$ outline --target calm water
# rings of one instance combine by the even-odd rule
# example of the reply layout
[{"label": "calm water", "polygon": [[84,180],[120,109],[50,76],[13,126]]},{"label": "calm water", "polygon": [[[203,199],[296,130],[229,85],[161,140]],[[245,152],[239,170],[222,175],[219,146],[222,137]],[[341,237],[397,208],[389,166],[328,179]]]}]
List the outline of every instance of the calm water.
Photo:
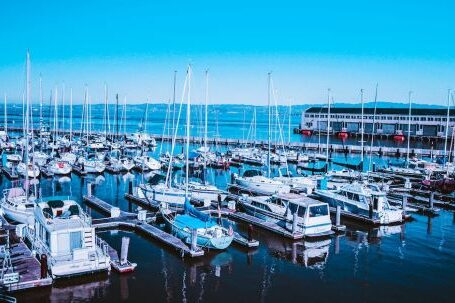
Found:
[{"label": "calm water", "polygon": [[[268,232],[256,228],[255,232],[260,244],[258,249],[247,250],[234,244],[222,253],[209,252],[203,258],[183,259],[173,250],[156,241],[148,239],[129,231],[103,231],[98,234],[119,251],[123,236],[131,237],[129,259],[139,265],[134,273],[123,275],[114,273],[60,281],[51,288],[16,293],[20,302],[229,302],[447,302],[452,301],[455,294],[455,213],[444,211],[438,217],[432,218],[413,214],[415,220],[399,226],[368,229],[350,222],[344,222],[349,227],[346,234],[322,242],[289,241]],[[88,182],[96,182],[95,195],[124,210],[134,211],[136,207],[123,198],[130,176],[124,175],[113,176],[106,173],[102,176],[82,178],[72,175],[70,182],[61,182],[58,178],[41,180],[42,195],[61,194],[71,194],[80,201]],[[224,188],[230,176],[219,171],[209,170],[209,179]],[[0,189],[8,187],[11,183],[3,177],[0,183]],[[235,229],[245,231],[245,225],[233,222]],[[97,212],[88,210],[93,217],[101,217]],[[359,161],[350,156],[347,161]],[[137,182],[140,175],[134,175]]]}]

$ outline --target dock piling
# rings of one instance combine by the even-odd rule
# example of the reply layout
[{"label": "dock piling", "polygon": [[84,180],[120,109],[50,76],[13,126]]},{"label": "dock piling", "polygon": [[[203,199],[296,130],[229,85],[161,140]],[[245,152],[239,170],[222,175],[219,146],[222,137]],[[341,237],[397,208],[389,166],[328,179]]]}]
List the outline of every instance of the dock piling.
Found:
[{"label": "dock piling", "polygon": [[87,196],[90,197],[92,196],[92,183],[88,182],[90,183],[87,183]]},{"label": "dock piling", "polygon": [[430,210],[433,210],[434,202],[434,191],[431,191],[431,193],[429,199],[429,206]]},{"label": "dock piling", "polygon": [[340,226],[341,216],[341,206],[339,205],[337,205],[336,210],[336,226]]},{"label": "dock piling", "polygon": [[130,238],[128,237],[122,237],[122,241],[121,252],[120,264],[123,265],[127,264],[127,259],[129,246]]},{"label": "dock piling", "polygon": [[197,249],[197,229],[192,229],[191,234],[191,249],[192,251],[196,251]]}]

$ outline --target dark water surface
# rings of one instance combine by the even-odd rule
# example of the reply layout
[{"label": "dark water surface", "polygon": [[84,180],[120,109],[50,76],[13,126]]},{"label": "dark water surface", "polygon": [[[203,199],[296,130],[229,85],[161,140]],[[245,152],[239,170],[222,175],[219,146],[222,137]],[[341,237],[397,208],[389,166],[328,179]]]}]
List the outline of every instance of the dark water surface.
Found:
[{"label": "dark water surface", "polygon": [[[402,225],[369,229],[351,222],[344,222],[348,227],[346,234],[325,241],[313,242],[301,241],[293,242],[259,229],[254,230],[261,245],[256,249],[247,250],[234,244],[224,252],[209,252],[201,258],[183,258],[177,253],[163,244],[128,231],[104,231],[97,234],[119,250],[123,236],[131,237],[129,259],[139,265],[134,273],[123,275],[113,273],[59,281],[51,288],[15,293],[20,302],[335,302],[452,302],[455,295],[455,217],[453,212],[442,211],[438,217],[432,218],[413,214],[414,220]],[[41,180],[42,196],[54,194],[71,194],[81,203],[87,182],[97,182],[94,195],[124,210],[135,210],[136,206],[130,204],[123,197],[127,189],[128,177],[124,175],[113,176],[107,173],[100,177],[89,177],[82,179],[73,175],[70,182],[62,183],[58,178]],[[229,176],[219,171],[210,170],[210,180],[214,180],[221,187],[225,187]],[[2,177],[0,189],[7,188],[11,182]],[[237,230],[245,231],[246,226],[233,222]],[[90,211],[92,217],[100,217],[99,212]],[[141,179],[140,175],[134,175],[135,180]]]}]

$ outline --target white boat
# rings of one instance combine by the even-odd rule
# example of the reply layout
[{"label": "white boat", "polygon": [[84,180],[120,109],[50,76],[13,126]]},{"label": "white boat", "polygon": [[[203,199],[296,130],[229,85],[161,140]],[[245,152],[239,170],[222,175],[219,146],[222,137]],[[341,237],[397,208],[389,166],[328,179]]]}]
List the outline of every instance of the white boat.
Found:
[{"label": "white boat", "polygon": [[145,170],[160,170],[161,168],[161,163],[157,160],[152,157],[148,156],[137,156],[133,158],[133,160],[138,168],[141,168]]},{"label": "white boat", "polygon": [[290,186],[283,183],[283,182],[269,178],[263,176],[261,171],[255,170],[249,170],[244,173],[242,177],[235,176],[235,183],[241,187],[254,191],[258,191],[262,192],[266,194],[285,193],[290,193]]},{"label": "white boat", "polygon": [[294,176],[290,175],[288,176],[284,176],[274,177],[273,180],[281,182],[284,184],[289,185],[291,188],[303,191],[307,194],[311,194],[316,187],[317,183],[317,182],[314,178],[302,176]]},{"label": "white boat", "polygon": [[18,154],[7,154],[6,157],[7,161],[12,162],[18,162],[22,161],[22,156]]},{"label": "white boat", "polygon": [[43,200],[37,203],[34,213],[35,217],[34,229],[30,229],[29,239],[33,244],[38,254],[46,254],[49,271],[53,278],[60,278],[93,273],[97,272],[110,270],[110,258],[107,252],[108,250],[107,245],[95,235],[95,229],[91,224],[91,219],[81,208],[76,202],[65,197],[52,197]]},{"label": "white boat", "polygon": [[328,203],[333,208],[340,206],[342,211],[353,214],[353,215],[376,220],[381,224],[385,224],[398,223],[403,221],[403,211],[396,207],[390,205],[386,196],[386,193],[380,190],[376,184],[362,183],[354,182],[352,183],[348,183],[335,190],[319,189],[315,189],[315,194],[320,197],[323,201]]},{"label": "white boat", "polygon": [[34,197],[27,197],[24,189],[20,187],[16,187],[12,188],[3,190],[3,196],[1,202],[1,209],[7,218],[16,222],[24,224],[33,224],[35,203],[33,201]]},{"label": "white boat", "polygon": [[72,166],[67,162],[60,160],[57,159],[50,162],[49,163],[46,167],[48,171],[56,175],[66,175],[70,174],[72,170]]},{"label": "white boat", "polygon": [[162,203],[166,203],[169,207],[174,208],[183,208],[185,201],[185,190],[177,188],[172,188],[167,186],[163,183],[159,183],[155,185],[147,184],[141,184],[138,188],[138,193],[139,198],[144,198],[148,200],[153,206],[159,207]]},{"label": "white boat", "polygon": [[48,158],[49,160],[49,155],[43,152],[38,151],[34,151],[31,156],[33,160],[33,163],[37,164],[39,166],[44,166],[47,162]]},{"label": "white boat", "polygon": [[77,156],[73,153],[69,152],[64,152],[66,153],[61,153],[60,157],[62,161],[64,161],[70,164],[70,165],[74,165],[77,160]]},{"label": "white boat", "polygon": [[300,232],[309,237],[324,237],[333,234],[331,231],[332,226],[330,218],[329,208],[327,203],[321,202],[305,196],[294,194],[279,194],[271,196],[261,196],[257,197],[243,196],[238,200],[245,212],[251,215],[266,221],[274,223],[293,232]]},{"label": "white boat", "polygon": [[87,159],[84,157],[80,157],[78,160],[78,162],[81,166],[85,172],[90,173],[103,173],[105,169],[106,166],[105,165],[102,161],[95,159]]},{"label": "white boat", "polygon": [[[188,190],[191,194],[191,197],[198,200],[204,201],[204,204],[208,204],[212,201],[217,201],[219,194],[223,201],[225,197],[225,192],[219,189],[215,186],[210,184],[206,184],[194,181],[190,181],[188,184]],[[184,190],[186,185],[184,184],[180,184],[175,186],[183,190]]]},{"label": "white boat", "polygon": [[27,174],[29,178],[38,178],[40,174],[40,170],[38,166],[34,164],[29,163],[28,166],[28,168],[25,163],[22,162],[18,163],[16,169],[18,174],[24,176]]}]

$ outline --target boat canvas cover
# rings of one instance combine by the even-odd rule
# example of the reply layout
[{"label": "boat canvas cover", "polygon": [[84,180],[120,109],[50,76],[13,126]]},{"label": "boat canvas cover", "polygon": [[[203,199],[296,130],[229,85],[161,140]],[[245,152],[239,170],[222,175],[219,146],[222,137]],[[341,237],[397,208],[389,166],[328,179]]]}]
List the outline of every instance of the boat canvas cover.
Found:
[{"label": "boat canvas cover", "polygon": [[196,221],[197,220],[204,222],[208,222],[211,221],[210,215],[202,212],[193,207],[190,203],[188,199],[185,200],[184,208],[185,214],[186,214],[193,217]]},{"label": "boat canvas cover", "polygon": [[186,227],[190,229],[198,229],[209,228],[214,226],[217,224],[210,220],[208,221],[204,221],[190,215],[186,214],[184,215],[177,215],[175,218],[174,223],[177,227],[182,228],[182,229]]}]

